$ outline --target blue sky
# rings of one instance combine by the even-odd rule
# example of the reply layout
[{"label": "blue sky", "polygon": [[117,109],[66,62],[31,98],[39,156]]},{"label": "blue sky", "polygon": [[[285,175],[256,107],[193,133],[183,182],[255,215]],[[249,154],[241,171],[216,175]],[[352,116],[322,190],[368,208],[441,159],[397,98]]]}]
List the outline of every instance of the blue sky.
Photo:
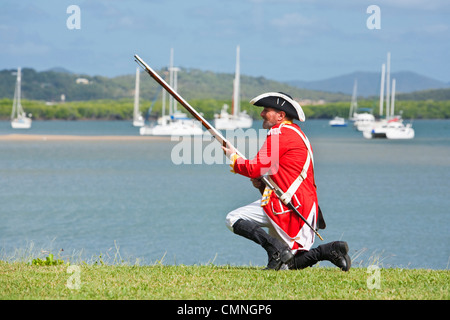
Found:
[{"label": "blue sky", "polygon": [[[241,74],[268,78],[279,81],[300,80],[320,80],[357,71],[379,72],[388,52],[391,51],[391,71],[411,71],[450,83],[450,1],[446,0],[242,0],[128,0],[0,0],[0,69],[23,67],[30,67],[40,71],[55,67],[63,67],[73,72],[91,75],[115,76],[134,73],[136,66],[132,55],[137,54],[156,70],[169,64],[170,48],[174,48],[176,66],[229,73],[234,73],[236,45],[240,45],[241,57]],[[80,7],[80,29],[67,29],[66,21],[71,15],[65,11],[72,3]],[[366,20],[372,15],[366,12],[369,5],[377,5],[380,9],[381,29],[368,29]]]}]

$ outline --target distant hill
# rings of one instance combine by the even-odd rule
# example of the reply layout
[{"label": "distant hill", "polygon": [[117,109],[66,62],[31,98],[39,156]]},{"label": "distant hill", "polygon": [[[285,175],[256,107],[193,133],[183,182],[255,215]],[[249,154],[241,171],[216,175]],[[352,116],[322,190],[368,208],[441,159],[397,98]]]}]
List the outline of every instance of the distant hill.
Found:
[{"label": "distant hill", "polygon": [[[65,101],[84,101],[88,100],[133,98],[135,86],[135,73],[111,78],[100,76],[91,76],[73,73],[63,68],[53,68],[47,71],[38,72],[30,68],[22,68],[22,95],[23,99],[50,101],[60,101],[63,94]],[[203,71],[195,69],[182,69],[178,73],[178,91],[186,100],[199,99],[231,100],[232,90],[234,74],[216,73],[209,71]],[[271,91],[280,91],[288,93],[298,99],[323,100],[327,102],[349,101],[350,97],[344,94],[298,88],[285,83],[278,82],[261,77],[252,77],[241,75],[241,98],[247,101],[264,92]],[[16,78],[15,70],[0,70],[0,98],[13,98]],[[153,100],[161,90],[159,85],[144,72],[142,72],[140,91],[142,99]],[[164,70],[157,70],[158,74],[164,77]]]},{"label": "distant hill", "polygon": [[447,89],[435,89],[419,91],[412,92],[410,93],[396,94],[396,100],[410,100],[421,101],[425,100],[442,101],[446,101],[450,100],[450,88],[445,88]]},{"label": "distant hill", "polygon": [[72,72],[68,70],[63,67],[56,67],[52,68],[46,71],[54,72],[65,73],[72,74]]},{"label": "distant hill", "polygon": [[[45,71],[38,72],[30,68],[22,68],[22,98],[31,100],[52,101],[59,101],[63,98],[67,101],[83,101],[105,99],[117,100],[125,98],[130,99],[134,97],[135,73],[111,78],[100,76],[92,76],[74,73],[63,68],[58,67]],[[279,91],[288,93],[297,99],[328,102],[349,101],[355,79],[358,81],[358,98],[367,97],[372,98],[379,95],[380,75],[376,73],[364,72],[355,72],[350,74],[319,81],[306,82],[300,81],[292,81],[288,83],[279,82],[261,77],[252,77],[241,74],[241,97],[243,101],[247,101],[264,92],[273,91]],[[187,100],[209,99],[216,100],[231,100],[234,74],[181,68],[178,74],[178,91]],[[450,85],[412,72],[399,72],[391,74],[391,79],[396,78],[396,94],[398,100],[425,100],[429,99],[438,100],[449,100]],[[14,69],[0,71],[0,98],[13,99],[16,77]],[[142,72],[140,92],[143,99],[149,100],[160,99],[161,87],[144,72]],[[163,77],[168,73],[163,70],[156,70]]]},{"label": "distant hill", "polygon": [[[380,73],[372,72],[356,72],[332,78],[316,81],[303,81],[295,80],[287,82],[289,84],[300,88],[312,90],[319,90],[329,92],[338,92],[351,95],[353,90],[354,81],[357,80],[357,92],[358,96],[366,97],[379,95],[380,91],[380,84],[381,70]],[[390,79],[396,78],[396,93],[407,93],[432,89],[450,88],[450,84],[411,72],[407,71],[391,73]]]}]

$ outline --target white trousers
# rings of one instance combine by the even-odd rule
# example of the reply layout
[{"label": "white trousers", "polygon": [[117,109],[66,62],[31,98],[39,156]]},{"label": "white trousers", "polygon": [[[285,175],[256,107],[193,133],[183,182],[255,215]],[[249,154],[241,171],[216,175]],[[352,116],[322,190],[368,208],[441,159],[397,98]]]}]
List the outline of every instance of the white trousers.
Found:
[{"label": "white trousers", "polygon": [[[231,211],[226,217],[226,226],[233,232],[232,226],[237,220],[242,219],[252,221],[262,227],[268,228],[268,234],[286,243],[290,247],[292,248],[294,244],[294,240],[282,231],[280,228],[278,233],[261,206],[261,201],[260,199],[250,204]],[[305,224],[299,231],[296,237],[300,238],[299,243],[303,250],[308,251],[312,246],[314,242],[315,236],[314,232]],[[309,216],[308,221],[314,228],[315,226],[316,206],[314,205]],[[297,252],[297,249],[292,252]]]},{"label": "white trousers", "polygon": [[261,206],[261,198],[245,206],[236,209],[228,213],[226,217],[226,225],[233,233],[233,229],[232,227],[235,222],[240,219],[251,221],[255,222],[258,226],[268,228],[268,234],[281,240],[282,240],[279,236],[275,229],[273,228],[272,224]]}]

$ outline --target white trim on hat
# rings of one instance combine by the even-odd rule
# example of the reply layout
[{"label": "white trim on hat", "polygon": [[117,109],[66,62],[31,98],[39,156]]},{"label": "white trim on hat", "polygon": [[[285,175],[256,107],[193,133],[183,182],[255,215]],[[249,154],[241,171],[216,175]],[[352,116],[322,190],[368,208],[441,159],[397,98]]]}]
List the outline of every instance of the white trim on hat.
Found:
[{"label": "white trim on hat", "polygon": [[259,100],[264,98],[273,96],[280,97],[292,104],[296,111],[299,119],[302,122],[304,122],[306,118],[302,108],[298,102],[292,99],[288,96],[284,94],[277,92],[267,92],[269,93],[264,93],[254,98],[249,103],[254,104]]}]

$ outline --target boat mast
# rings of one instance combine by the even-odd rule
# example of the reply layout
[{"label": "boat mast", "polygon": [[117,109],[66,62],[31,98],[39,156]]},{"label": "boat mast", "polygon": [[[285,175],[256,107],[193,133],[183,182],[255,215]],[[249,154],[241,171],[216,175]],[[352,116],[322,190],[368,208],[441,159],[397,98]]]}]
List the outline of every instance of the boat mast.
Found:
[{"label": "boat mast", "polygon": [[236,117],[240,112],[240,60],[240,48],[241,47],[237,46],[236,53],[236,61],[235,78],[233,82],[233,95],[232,106],[232,110],[231,114]]},{"label": "boat mast", "polygon": [[[174,52],[173,48],[171,48],[170,53],[169,72],[169,84],[172,88],[173,86],[173,58]],[[171,96],[169,96],[169,115],[172,115],[173,113],[174,98]]]},{"label": "boat mast", "polygon": [[[162,125],[165,125],[166,123],[164,116],[165,116],[166,99],[166,91],[164,88],[162,91],[162,113],[161,117],[162,121]],[[164,73],[166,73],[165,71]]]},{"label": "boat mast", "polygon": [[353,89],[352,98],[350,106],[349,116],[349,120],[353,119],[354,115],[354,114],[357,110],[357,79],[355,79]]},{"label": "boat mast", "polygon": [[[170,57],[169,74],[169,82],[170,86],[174,88],[174,90],[177,90],[177,72],[181,69],[174,67],[174,51],[172,47],[171,49]],[[177,111],[177,101],[171,96],[169,96],[169,114],[172,115],[176,113]]]},{"label": "boat mast", "polygon": [[[174,90],[177,90],[177,73],[180,69],[176,67],[173,67],[173,81],[174,87],[173,85]],[[172,98],[173,100],[173,107],[174,113],[177,113],[177,102],[176,100]]]},{"label": "boat mast", "polygon": [[381,78],[380,93],[380,104],[379,108],[380,108],[379,112],[380,118],[383,114],[383,107],[384,93],[384,89],[385,71],[385,64],[382,64]]},{"label": "boat mast", "polygon": [[392,81],[392,85],[391,102],[391,116],[394,117],[395,100],[396,81],[396,80],[394,77]]},{"label": "boat mast", "polygon": [[386,120],[387,118],[387,121],[390,116],[390,52],[387,53],[387,58],[386,83]]},{"label": "boat mast", "polygon": [[137,120],[139,116],[139,98],[140,92],[139,94],[140,86],[140,71],[138,66],[136,69],[135,92],[134,99],[134,119]]},{"label": "boat mast", "polygon": [[12,111],[11,116],[11,120],[13,120],[17,115],[17,119],[23,112],[21,104],[21,68],[19,67],[18,66],[16,84]]}]

